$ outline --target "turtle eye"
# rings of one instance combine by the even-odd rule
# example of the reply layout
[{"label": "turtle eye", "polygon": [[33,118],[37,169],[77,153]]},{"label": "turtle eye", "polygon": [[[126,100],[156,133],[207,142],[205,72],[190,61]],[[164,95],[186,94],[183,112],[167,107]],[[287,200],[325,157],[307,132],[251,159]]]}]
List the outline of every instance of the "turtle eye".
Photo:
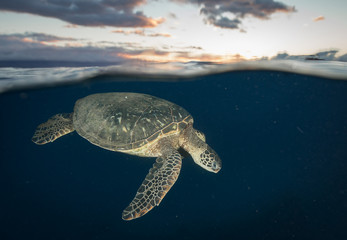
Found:
[{"label": "turtle eye", "polygon": [[212,163],[212,168],[213,170],[217,170],[218,168],[217,163],[218,162],[214,161]]}]

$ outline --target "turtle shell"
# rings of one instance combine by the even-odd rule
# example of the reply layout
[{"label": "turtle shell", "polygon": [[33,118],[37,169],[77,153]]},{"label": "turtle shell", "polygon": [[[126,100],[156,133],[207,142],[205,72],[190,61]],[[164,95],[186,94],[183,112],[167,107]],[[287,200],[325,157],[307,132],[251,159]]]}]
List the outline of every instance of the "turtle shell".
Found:
[{"label": "turtle shell", "polygon": [[78,100],[75,104],[73,118],[73,124],[76,131],[83,137],[92,143],[103,148],[116,151],[123,151],[130,150],[142,147],[148,143],[151,143],[159,137],[177,133],[186,127],[188,123],[193,122],[193,119],[187,111],[181,107],[173,103],[150,95],[135,93],[102,93],[100,94],[93,94]]}]

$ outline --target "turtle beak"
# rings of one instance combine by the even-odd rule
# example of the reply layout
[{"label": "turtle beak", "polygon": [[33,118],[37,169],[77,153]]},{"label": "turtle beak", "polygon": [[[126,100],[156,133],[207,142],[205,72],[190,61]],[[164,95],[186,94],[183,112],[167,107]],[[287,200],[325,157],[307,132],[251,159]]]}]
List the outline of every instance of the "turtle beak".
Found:
[{"label": "turtle beak", "polygon": [[215,162],[212,164],[212,169],[214,173],[218,173],[221,169],[221,167],[216,165]]}]

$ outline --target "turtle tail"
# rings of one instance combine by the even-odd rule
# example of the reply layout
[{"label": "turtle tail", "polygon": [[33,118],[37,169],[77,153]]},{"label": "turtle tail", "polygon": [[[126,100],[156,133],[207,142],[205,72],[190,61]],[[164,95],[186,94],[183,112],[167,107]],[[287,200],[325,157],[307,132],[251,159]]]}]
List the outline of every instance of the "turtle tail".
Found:
[{"label": "turtle tail", "polygon": [[73,124],[72,113],[60,113],[62,114],[57,114],[51,117],[48,121],[41,124],[37,127],[32,139],[33,142],[39,145],[42,145],[51,142],[55,141],[56,139],[65,135],[73,131],[74,131]]}]

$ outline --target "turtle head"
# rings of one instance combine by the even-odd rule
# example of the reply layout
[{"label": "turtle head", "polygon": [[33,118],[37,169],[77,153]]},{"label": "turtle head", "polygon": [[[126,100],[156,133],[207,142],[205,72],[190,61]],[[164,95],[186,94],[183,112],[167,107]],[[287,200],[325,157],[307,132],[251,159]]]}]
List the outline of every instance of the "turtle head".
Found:
[{"label": "turtle head", "polygon": [[185,133],[184,139],[181,145],[193,158],[194,162],[206,170],[212,172],[217,173],[221,169],[222,165],[221,161],[218,155],[210,146],[205,143],[205,135],[202,133],[192,128],[190,132],[189,129],[186,135]]},{"label": "turtle head", "polygon": [[206,146],[201,146],[195,149],[195,151],[191,152],[191,155],[195,163],[197,164],[206,170],[212,172],[217,173],[221,170],[222,165],[221,161],[217,153],[210,147],[206,144],[203,144]]}]

